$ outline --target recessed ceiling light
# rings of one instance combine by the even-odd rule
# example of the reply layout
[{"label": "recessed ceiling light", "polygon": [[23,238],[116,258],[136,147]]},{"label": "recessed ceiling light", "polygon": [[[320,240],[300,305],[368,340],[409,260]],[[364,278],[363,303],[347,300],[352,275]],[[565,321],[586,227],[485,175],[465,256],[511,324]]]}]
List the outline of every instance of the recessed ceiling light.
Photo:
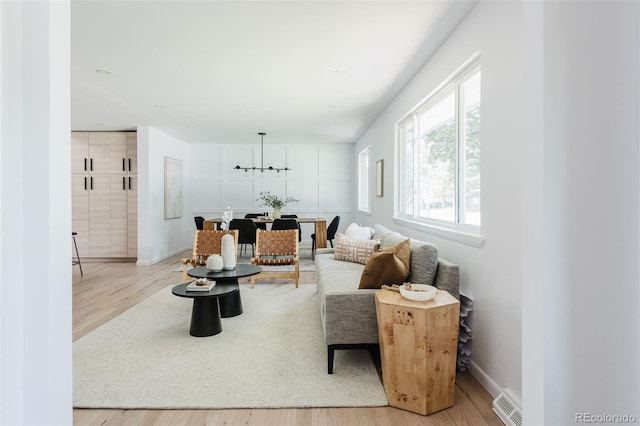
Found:
[{"label": "recessed ceiling light", "polygon": [[102,69],[96,69],[96,72],[100,74],[107,75],[113,74],[112,73],[112,72],[108,70]]},{"label": "recessed ceiling light", "polygon": [[153,106],[156,108],[162,108],[160,109],[166,108],[166,106],[161,104],[157,104]]}]

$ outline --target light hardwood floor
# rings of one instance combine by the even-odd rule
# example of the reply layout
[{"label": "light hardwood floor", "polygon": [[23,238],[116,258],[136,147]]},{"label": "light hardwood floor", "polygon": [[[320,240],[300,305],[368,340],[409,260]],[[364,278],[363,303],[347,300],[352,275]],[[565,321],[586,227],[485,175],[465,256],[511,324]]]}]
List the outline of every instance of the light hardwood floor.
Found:
[{"label": "light hardwood floor", "polygon": [[[329,426],[334,425],[497,425],[503,425],[491,408],[492,398],[469,373],[457,373],[455,406],[429,416],[423,416],[391,407],[363,408],[256,409],[208,410],[137,410],[73,409],[74,425],[272,425],[276,426],[295,425]],[[80,277],[78,266],[73,266],[73,337],[74,341],[170,284],[179,283],[182,274],[173,270],[180,266],[180,258],[189,254],[185,253],[151,266],[137,266],[133,263],[83,263],[84,277]],[[315,272],[301,272],[300,285],[315,283]]]}]

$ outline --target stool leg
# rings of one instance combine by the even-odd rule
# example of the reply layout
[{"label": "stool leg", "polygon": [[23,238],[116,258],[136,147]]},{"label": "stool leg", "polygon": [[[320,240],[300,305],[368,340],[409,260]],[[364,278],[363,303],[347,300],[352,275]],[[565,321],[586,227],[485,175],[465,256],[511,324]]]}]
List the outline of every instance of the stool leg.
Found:
[{"label": "stool leg", "polygon": [[81,275],[83,278],[83,272],[81,264],[80,256],[79,255],[76,241],[75,236],[72,236],[75,248],[77,261],[78,264],[80,269]]}]

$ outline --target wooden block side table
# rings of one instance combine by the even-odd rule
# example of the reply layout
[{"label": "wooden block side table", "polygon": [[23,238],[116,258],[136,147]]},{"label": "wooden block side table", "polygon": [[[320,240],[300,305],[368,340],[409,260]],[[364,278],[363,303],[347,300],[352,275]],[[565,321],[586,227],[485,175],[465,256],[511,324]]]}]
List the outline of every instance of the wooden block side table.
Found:
[{"label": "wooden block side table", "polygon": [[454,402],[457,349],[460,305],[458,300],[445,291],[439,289],[434,299],[424,302],[416,302],[404,298],[397,292],[379,289],[376,293],[376,306],[383,379],[383,383],[388,401],[391,406],[426,415],[452,406]]}]

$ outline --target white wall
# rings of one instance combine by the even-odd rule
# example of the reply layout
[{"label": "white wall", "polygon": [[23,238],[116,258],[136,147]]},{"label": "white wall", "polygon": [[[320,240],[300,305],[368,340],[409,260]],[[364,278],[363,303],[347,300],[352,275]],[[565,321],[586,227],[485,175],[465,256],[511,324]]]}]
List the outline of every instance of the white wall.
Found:
[{"label": "white wall", "polygon": [[[194,220],[190,213],[192,200],[186,194],[191,193],[188,189],[188,181],[184,177],[190,168],[189,157],[189,150],[187,144],[152,127],[140,126],[138,130],[138,178],[139,182],[138,205],[138,264],[143,265],[152,264],[179,253],[189,248],[193,241]],[[183,214],[181,218],[164,219],[164,161],[165,156],[183,161],[183,185]]]},{"label": "white wall", "polygon": [[[385,158],[386,194],[392,193],[394,123],[476,50],[482,51],[482,232],[487,242],[479,249],[397,226],[403,233],[435,242],[443,256],[461,265],[461,292],[474,298],[473,372],[493,395],[501,388],[509,388],[523,404],[525,424],[574,424],[578,413],[621,415],[628,413],[640,419],[639,267],[640,251],[640,146],[640,4],[633,2],[480,2],[356,144],[356,151],[371,143],[374,160]],[[374,198],[372,217],[360,216],[360,221],[394,226],[392,197]]]},{"label": "white wall", "polygon": [[640,146],[640,4],[636,2],[550,2],[544,4],[544,230],[545,272],[544,282],[545,386],[545,424],[573,424],[576,412],[616,415],[632,414],[640,421],[640,342],[638,338],[640,282],[639,262]]},{"label": "white wall", "polygon": [[[301,217],[324,217],[328,222],[336,215],[341,215],[341,228],[354,220],[354,195],[353,144],[306,145],[296,144],[281,145],[275,144],[265,145],[264,156],[264,165],[278,167],[289,166],[291,171],[278,173],[234,170],[235,165],[260,166],[260,144],[188,144],[151,127],[141,125],[138,129],[138,175],[139,183],[138,206],[138,264],[145,265],[154,263],[191,248],[195,226],[193,217],[218,218],[229,205],[234,209],[234,217],[243,217],[245,213],[270,211],[256,201],[260,191],[270,191],[276,195],[296,197],[301,202],[287,207],[282,213],[297,214]],[[166,155],[183,161],[184,204],[182,218],[164,220],[164,159]],[[314,232],[313,224],[302,224],[303,244],[311,245],[310,235]]]},{"label": "white wall", "polygon": [[[394,100],[356,144],[356,152],[371,143],[373,160],[385,159],[385,197],[372,199],[372,217],[362,216],[357,219],[364,223],[380,223],[416,238],[432,242],[437,245],[441,256],[458,264],[461,272],[461,293],[474,300],[473,322],[474,334],[472,360],[472,371],[492,394],[496,395],[501,388],[510,388],[518,399],[521,395],[521,245],[518,235],[521,229],[519,168],[522,161],[518,138],[523,121],[520,108],[522,96],[521,6],[517,3],[495,2],[480,2],[470,13],[461,24]],[[394,155],[394,126],[397,121],[434,89],[477,51],[481,51],[482,79],[482,234],[487,238],[482,248],[477,248],[399,226],[393,223],[395,174]]]},{"label": "white wall", "polygon": [[545,264],[545,226],[540,218],[544,217],[544,187],[545,183],[544,156],[544,111],[543,102],[544,82],[543,11],[545,5],[541,2],[526,2],[523,6],[523,15],[524,49],[527,53],[524,57],[526,92],[523,101],[523,113],[527,118],[522,130],[524,136],[521,145],[524,160],[521,165],[522,193],[522,215],[521,228],[522,262],[521,280],[522,290],[522,363],[523,367],[522,409],[526,424],[537,425],[545,424],[544,401],[545,344],[543,307],[546,303],[543,285],[547,269],[540,266]]},{"label": "white wall", "polygon": [[[268,144],[264,143],[264,162],[260,160],[260,145],[248,144],[237,145],[229,144],[190,144],[190,167],[187,174],[189,183],[187,193],[193,204],[192,216],[200,215],[206,218],[220,217],[221,213],[228,205],[234,209],[234,217],[242,217],[247,213],[271,212],[269,207],[261,206],[257,199],[260,192],[264,190],[283,197],[291,196],[298,199],[298,203],[287,206],[282,213],[287,214],[296,214],[300,217],[323,217],[329,222],[335,215],[341,215],[341,228],[354,220],[353,193],[355,178],[352,160],[354,151],[354,144],[304,144]],[[262,163],[266,167],[288,167],[293,169],[284,173],[235,170],[236,165],[243,167],[260,167]],[[314,232],[313,224],[302,224],[303,244],[311,244],[310,234]]]},{"label": "white wall", "polygon": [[70,15],[68,2],[0,2],[1,31],[0,114],[1,143],[0,148],[0,188],[2,212],[0,219],[0,379],[0,424],[15,425],[41,424],[60,425],[72,423],[71,286],[71,202],[69,118]]}]

